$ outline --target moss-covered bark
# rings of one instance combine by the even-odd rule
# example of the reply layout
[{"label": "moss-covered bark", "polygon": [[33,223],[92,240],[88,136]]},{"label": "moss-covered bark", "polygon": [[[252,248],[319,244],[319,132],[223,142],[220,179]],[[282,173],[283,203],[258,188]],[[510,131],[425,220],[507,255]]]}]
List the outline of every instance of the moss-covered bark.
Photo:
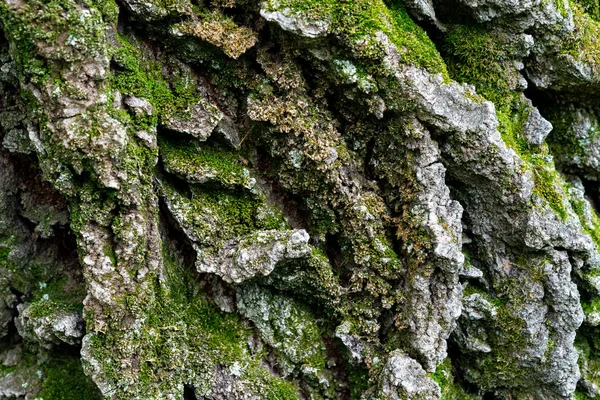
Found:
[{"label": "moss-covered bark", "polygon": [[598,5],[591,1],[366,1],[220,1],[9,0],[0,3],[0,170],[0,396],[33,399],[103,398],[126,399],[361,399],[598,398],[596,326],[600,325],[600,220],[597,213],[600,148],[598,141]]}]

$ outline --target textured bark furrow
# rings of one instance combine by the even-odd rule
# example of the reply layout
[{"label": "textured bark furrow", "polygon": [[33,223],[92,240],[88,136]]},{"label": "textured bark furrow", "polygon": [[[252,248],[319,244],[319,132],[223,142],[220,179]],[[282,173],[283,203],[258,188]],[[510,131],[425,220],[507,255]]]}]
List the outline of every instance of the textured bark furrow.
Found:
[{"label": "textured bark furrow", "polygon": [[600,7],[596,0],[356,0],[216,0],[206,1],[176,0],[4,0],[0,8],[0,398],[49,399],[580,399],[600,397],[598,326],[600,322],[600,234],[599,203],[600,151],[597,96],[600,85]]}]

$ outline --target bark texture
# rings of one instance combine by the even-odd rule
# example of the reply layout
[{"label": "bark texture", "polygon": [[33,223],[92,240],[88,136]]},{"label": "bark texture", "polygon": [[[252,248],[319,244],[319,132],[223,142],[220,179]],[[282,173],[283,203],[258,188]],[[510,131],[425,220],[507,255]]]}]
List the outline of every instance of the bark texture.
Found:
[{"label": "bark texture", "polygon": [[4,0],[0,1],[0,399],[234,399],[483,399],[600,399],[600,4],[595,0]]}]

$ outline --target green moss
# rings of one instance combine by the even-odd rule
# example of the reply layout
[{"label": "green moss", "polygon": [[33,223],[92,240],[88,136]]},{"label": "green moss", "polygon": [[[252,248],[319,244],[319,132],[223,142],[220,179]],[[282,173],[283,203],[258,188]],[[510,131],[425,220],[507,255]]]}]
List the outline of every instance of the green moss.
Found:
[{"label": "green moss", "polygon": [[189,0],[146,0],[139,9],[151,20],[157,20],[166,17],[180,17],[183,15],[188,15],[192,13],[193,8],[194,8]]},{"label": "green moss", "polygon": [[514,92],[510,84],[506,66],[503,60],[509,60],[516,49],[513,49],[483,27],[478,25],[461,25],[451,27],[445,38],[445,50],[447,55],[449,75],[452,79],[474,85],[478,94],[491,101],[495,104],[499,125],[499,130],[505,143],[519,153],[529,149],[526,141],[521,137],[523,125],[528,114],[526,107],[521,104],[519,93]]},{"label": "green moss", "polygon": [[494,103],[499,124],[498,129],[505,144],[516,152],[525,163],[525,168],[533,172],[535,194],[544,200],[561,219],[565,220],[568,216],[567,198],[562,188],[564,181],[557,171],[547,145],[535,146],[530,144],[523,134],[523,130],[531,109],[521,98],[521,94],[513,89],[509,83],[512,78],[507,75],[508,68],[504,61],[509,59],[517,50],[497,38],[482,26],[465,26],[453,26],[446,37],[447,51],[449,55],[448,69],[451,77],[461,82],[465,82],[475,85],[478,93]]},{"label": "green moss", "polygon": [[86,3],[88,6],[92,5],[99,10],[102,15],[105,22],[109,24],[116,24],[118,19],[119,13],[119,8],[117,4],[114,0],[95,0],[92,2],[91,0],[87,0]]},{"label": "green moss", "polygon": [[415,65],[422,66],[434,73],[441,73],[447,78],[446,67],[434,44],[423,30],[414,23],[402,5],[398,2],[390,2],[388,6],[381,0],[359,0],[350,2],[334,0],[285,0],[276,2],[270,1],[267,8],[272,10],[288,8],[309,18],[329,21],[333,32],[340,37],[345,44],[353,48],[361,57],[372,58],[380,58],[382,54],[379,43],[375,41],[375,34],[380,31],[386,34],[393,43],[400,49],[400,61],[408,65]]},{"label": "green moss", "polygon": [[[239,376],[249,393],[261,394],[272,399],[297,399],[297,389],[293,383],[271,375],[261,367],[261,360],[266,354],[262,351],[250,353],[247,343],[254,334],[253,330],[241,321],[237,315],[222,312],[209,302],[203,293],[198,291],[198,282],[193,268],[184,264],[178,254],[165,246],[163,252],[165,271],[162,285],[154,276],[148,281],[155,285],[126,297],[125,301],[128,311],[139,317],[137,329],[124,332],[115,329],[107,334],[97,333],[90,336],[91,354],[101,365],[103,375],[109,385],[115,389],[115,399],[129,399],[137,396],[158,398],[179,393],[184,383],[193,385],[200,392],[209,390],[214,380],[213,374],[214,368],[237,368]],[[120,366],[122,359],[130,360],[131,353],[139,360],[139,368],[123,370]]]},{"label": "green moss", "polygon": [[446,358],[436,369],[436,371],[430,376],[440,387],[442,396],[441,397],[442,400],[474,400],[479,397],[475,395],[466,393],[462,387],[454,381],[452,364],[450,358]]},{"label": "green moss", "polygon": [[224,241],[252,233],[257,230],[286,229],[288,225],[282,213],[274,208],[263,195],[257,194],[237,188],[226,188],[209,185],[191,185],[189,193],[183,193],[165,184],[163,190],[185,222],[187,229],[194,230],[199,246],[215,249],[219,247]]},{"label": "green moss", "polygon": [[572,2],[580,5],[584,12],[597,21],[600,21],[600,2],[597,0],[572,0]]},{"label": "green moss", "polygon": [[460,82],[465,82],[475,85],[478,94],[493,102],[497,107],[499,111],[509,111],[513,101],[513,93],[506,77],[506,69],[502,61],[509,59],[514,51],[511,46],[505,44],[482,26],[476,25],[460,25],[458,26],[451,26],[445,38],[445,50],[449,57],[447,65],[449,74],[451,78]]},{"label": "green moss", "polygon": [[314,382],[319,382],[326,371],[326,363],[327,357],[325,345],[322,338],[322,332],[314,315],[308,307],[296,301],[291,300],[254,284],[247,284],[238,291],[237,296],[238,311],[245,317],[252,321],[266,343],[273,347],[276,353],[283,362],[284,373],[288,374],[302,366],[298,372]]},{"label": "green moss", "polygon": [[505,143],[519,154],[527,154],[533,150],[522,136],[522,131],[530,108],[522,103],[520,96],[509,83],[511,79],[507,74],[508,69],[506,63],[517,50],[480,25],[460,25],[451,27],[445,38],[445,49],[448,61],[448,71],[452,79],[474,85],[478,94],[491,101],[495,104],[499,124],[498,128]]},{"label": "green moss", "polygon": [[100,392],[92,380],[83,373],[79,358],[53,358],[50,362],[43,367],[44,375],[41,392],[37,395],[36,399],[43,400],[99,400],[103,398]]},{"label": "green moss", "polygon": [[[579,367],[582,374],[582,380],[585,380],[589,382],[593,385],[597,385],[600,374],[600,361],[597,356],[599,347],[598,344],[599,344],[596,332],[594,327],[583,326],[578,330],[574,345],[575,349],[577,350]],[[575,397],[577,400],[582,399],[590,399],[596,397],[590,397],[585,394],[585,390],[580,386],[575,393]]]},{"label": "green moss", "polygon": [[188,116],[190,111],[190,105],[199,102],[200,96],[196,91],[196,86],[193,78],[183,71],[176,72],[168,80],[163,73],[163,68],[162,64],[144,51],[142,46],[133,36],[117,35],[119,45],[114,50],[112,55],[115,61],[122,67],[122,71],[116,71],[108,77],[108,87],[109,93],[113,90],[118,90],[124,95],[133,96],[148,100],[153,105],[155,112],[151,115],[137,116],[132,119],[138,129],[149,129],[157,125],[159,116],[166,118],[177,116]]},{"label": "green moss", "polygon": [[[593,208],[583,199],[577,199],[571,196],[570,201],[572,208],[579,218],[584,229],[598,247],[600,250],[600,218]],[[589,210],[589,214],[585,212]]]},{"label": "green moss", "polygon": [[152,192],[152,185],[154,169],[158,161],[158,150],[149,148],[142,143],[133,139],[128,141],[125,153],[121,162],[121,168],[127,171],[128,179],[121,182],[121,192],[139,192],[143,198],[148,199]]},{"label": "green moss", "polygon": [[301,398],[298,393],[298,389],[292,384],[288,382],[281,380],[273,380],[267,387],[267,400],[296,400]]},{"label": "green moss", "polygon": [[9,286],[28,295],[27,300],[31,302],[36,302],[45,296],[54,301],[69,303],[75,302],[81,304],[85,291],[83,286],[73,282],[68,285],[61,265],[57,265],[44,257],[23,258],[21,251],[12,252],[19,249],[19,244],[26,239],[13,235],[0,237],[0,268],[9,272]]},{"label": "green moss", "polygon": [[364,398],[363,395],[369,387],[369,370],[364,366],[347,365],[345,369],[349,370],[347,377],[350,388],[350,400],[359,400]]},{"label": "green moss", "polygon": [[534,166],[534,183],[535,181],[534,192],[539,196],[545,199],[553,210],[565,221],[568,216],[564,203],[565,197],[564,193],[561,189],[562,180],[554,169],[551,169],[539,166]]},{"label": "green moss", "polygon": [[582,301],[581,305],[582,305],[583,310],[586,315],[592,313],[599,313],[600,311],[600,298],[595,298],[589,301]]},{"label": "green moss", "polygon": [[582,392],[581,391],[577,391],[573,393],[575,400],[590,400],[591,398]]},{"label": "green moss", "polygon": [[567,18],[569,17],[569,10],[563,0],[542,0],[541,3],[545,6],[550,5],[550,4],[554,5],[561,15],[562,17]]},{"label": "green moss", "polygon": [[214,146],[200,145],[194,141],[181,141],[175,142],[160,138],[159,143],[160,153],[165,167],[167,171],[177,174],[189,180],[199,182],[212,181],[216,181],[226,185],[236,185],[247,186],[250,180],[249,171],[242,164],[242,159],[237,152],[226,149],[218,148]]},{"label": "green moss", "polygon": [[266,230],[283,230],[292,229],[281,209],[265,201],[258,205],[255,216],[256,225],[261,227]]},{"label": "green moss", "polygon": [[479,287],[473,284],[468,284],[464,289],[462,293],[464,298],[475,294],[479,294],[483,299],[487,301],[491,304],[497,307],[504,305],[507,300],[499,297],[491,297],[489,291]]},{"label": "green moss", "polygon": [[238,235],[251,233],[255,228],[255,218],[256,204],[252,196],[247,194],[240,194],[228,192],[222,192],[197,188],[192,188],[195,201],[214,212],[218,217],[221,223],[220,225],[230,228]]},{"label": "green moss", "polygon": [[594,156],[590,151],[590,147],[594,145],[600,139],[600,126],[592,120],[589,129],[585,132],[578,132],[581,127],[582,120],[575,117],[576,110],[556,107],[547,110],[548,118],[553,125],[553,130],[549,135],[547,140],[558,165],[567,173],[586,174],[593,171]]},{"label": "green moss", "polygon": [[[530,387],[531,373],[522,366],[521,354],[533,346],[537,346],[536,340],[526,329],[526,323],[521,314],[521,310],[531,302],[531,285],[543,285],[546,278],[543,266],[549,261],[529,256],[524,256],[511,262],[505,261],[505,266],[511,270],[510,275],[497,276],[492,283],[495,296],[501,300],[493,303],[495,307],[495,313],[491,313],[481,320],[473,329],[484,329],[486,333],[482,339],[490,346],[491,351],[487,353],[479,353],[467,362],[469,366],[467,378],[475,383],[484,391],[505,387],[515,388],[522,387]],[[545,350],[548,356],[545,362],[550,362],[552,355],[556,350],[553,340],[549,340]],[[553,327],[549,322],[550,336],[552,336]],[[474,287],[473,292],[478,293],[478,289]]]},{"label": "green moss", "polygon": [[568,163],[571,158],[584,156],[586,151],[586,142],[574,136],[570,129],[575,120],[572,112],[566,112],[562,109],[557,107],[547,111],[548,119],[553,124],[553,129],[550,133],[547,139],[551,150],[556,157],[559,163]]},{"label": "green moss", "polygon": [[275,377],[267,373],[263,370],[257,370],[251,374],[248,378],[258,383],[264,387],[264,391],[260,394],[267,400],[298,400],[302,398],[299,394],[298,388],[292,383],[283,379]]},{"label": "green moss", "polygon": [[117,192],[111,189],[102,189],[91,179],[85,182],[78,190],[78,201],[71,201],[69,209],[71,216],[71,227],[75,232],[80,231],[86,222],[94,221],[100,225],[107,227],[111,225],[114,217],[114,211],[118,203]]},{"label": "green moss", "polygon": [[44,317],[61,312],[60,311],[81,313],[83,309],[83,300],[86,294],[84,283],[78,284],[68,283],[66,278],[52,280],[48,282],[39,282],[37,287],[34,287],[32,291],[32,298],[28,310],[31,317]]},{"label": "green moss", "polygon": [[12,261],[10,257],[11,253],[19,242],[20,241],[18,237],[14,235],[8,235],[0,237],[0,267],[10,269],[12,269]]},{"label": "green moss", "polygon": [[4,3],[0,4],[0,19],[2,23],[4,32],[15,47],[13,54],[17,67],[18,72],[24,81],[32,81],[38,84],[46,81],[53,76],[56,78],[62,67],[60,63],[50,64],[38,55],[39,48],[55,46],[50,51],[52,60],[76,61],[86,57],[94,57],[104,52],[105,37],[106,31],[100,27],[105,23],[102,18],[106,18],[114,23],[116,4],[112,1],[105,0],[98,3],[88,0],[83,2],[90,12],[84,14],[81,7],[75,2],[70,0],[55,0],[47,1],[35,0],[26,2],[22,7],[13,8]]},{"label": "green moss", "polygon": [[[577,3],[571,2],[571,7],[573,11],[573,18],[575,25],[574,31],[563,41],[562,52],[575,58],[575,60],[586,63],[596,70],[600,67],[600,47],[597,45],[600,40],[600,22],[594,20],[591,16],[597,17],[597,14],[588,14],[584,12],[584,8]],[[597,0],[595,6],[597,8]]]},{"label": "green moss", "polygon": [[78,303],[74,298],[73,301],[67,302],[63,302],[59,301],[42,299],[31,304],[28,309],[28,315],[32,318],[42,318],[47,317],[61,313],[68,313],[73,312],[80,313],[83,309],[82,299],[80,299]]}]

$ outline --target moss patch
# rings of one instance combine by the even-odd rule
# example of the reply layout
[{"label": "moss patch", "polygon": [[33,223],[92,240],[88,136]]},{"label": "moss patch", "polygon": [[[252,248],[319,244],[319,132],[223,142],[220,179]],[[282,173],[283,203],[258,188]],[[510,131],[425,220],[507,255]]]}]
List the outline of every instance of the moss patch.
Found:
[{"label": "moss patch", "polygon": [[[199,394],[209,391],[214,381],[213,373],[219,369],[232,372],[244,385],[240,389],[248,393],[263,394],[273,399],[299,399],[293,384],[270,374],[260,367],[261,358],[265,356],[263,351],[252,354],[247,345],[254,332],[234,314],[223,313],[210,303],[202,292],[198,293],[195,275],[192,268],[185,267],[174,253],[165,250],[164,254],[166,278],[165,286],[157,282],[152,289],[152,297],[148,291],[127,297],[126,304],[131,313],[141,318],[136,328],[128,331],[113,331],[109,334],[96,334],[91,337],[92,355],[101,365],[101,373],[115,391],[115,399],[128,399],[138,396],[157,398],[182,395],[183,383],[193,385]],[[137,359],[137,365],[124,371],[120,366],[121,360]]]},{"label": "moss patch", "polygon": [[151,55],[142,50],[142,46],[133,36],[117,35],[119,44],[114,51],[113,58],[121,68],[109,76],[108,83],[109,94],[112,90],[119,90],[123,95],[134,96],[147,100],[153,105],[155,112],[151,115],[136,117],[133,121],[138,128],[147,129],[156,126],[160,115],[166,118],[178,116],[185,116],[189,115],[191,105],[197,103],[200,97],[196,90],[196,83],[194,78],[183,70],[176,70],[168,80],[163,72],[163,65]]},{"label": "moss patch", "polygon": [[[587,9],[592,11],[592,14],[586,13],[581,5],[571,2],[571,7],[573,11],[573,18],[575,25],[575,29],[567,39],[563,41],[562,52],[571,56],[576,60],[589,64],[597,72],[600,67],[600,47],[597,45],[600,40],[600,23],[593,18],[599,16],[593,12],[597,13],[598,5],[597,0],[591,9],[588,5]],[[595,78],[598,79],[598,73],[595,72]]]},{"label": "moss patch", "polygon": [[446,37],[446,45],[449,56],[448,69],[451,77],[461,82],[466,82],[474,85],[478,93],[494,103],[499,124],[498,129],[505,144],[516,152],[525,163],[526,169],[532,170],[534,181],[534,193],[546,202],[559,217],[564,220],[568,217],[568,198],[563,190],[564,179],[557,172],[547,144],[536,146],[530,144],[523,134],[523,130],[531,109],[521,98],[521,93],[515,90],[514,84],[515,76],[508,72],[514,67],[509,67],[510,61],[519,50],[512,44],[507,44],[481,26],[453,26]]},{"label": "moss patch", "polygon": [[332,32],[339,36],[345,44],[351,47],[362,57],[378,59],[383,54],[380,45],[375,39],[376,32],[384,32],[400,51],[400,59],[404,64],[422,66],[434,73],[441,73],[447,77],[446,67],[434,44],[420,27],[414,23],[402,5],[398,2],[390,2],[387,7],[383,0],[359,0],[350,2],[334,0],[285,0],[276,2],[270,1],[267,8],[271,11],[282,10],[288,8],[309,19],[325,20],[330,22]]},{"label": "moss patch", "polygon": [[600,2],[597,0],[572,0],[572,2],[580,5],[584,12],[597,21],[600,21]]},{"label": "moss patch", "polygon": [[16,47],[13,53],[19,74],[26,82],[31,80],[34,84],[40,84],[53,77],[58,78],[56,71],[61,68],[58,64],[50,65],[37,54],[41,54],[51,60],[64,60],[70,62],[77,61],[83,58],[97,56],[105,51],[103,47],[106,33],[102,26],[105,19],[111,22],[116,21],[117,11],[116,5],[113,1],[105,0],[98,2],[87,0],[83,3],[89,12],[82,12],[83,8],[73,1],[69,0],[57,0],[45,1],[35,0],[26,2],[23,6],[15,9],[10,7],[5,3],[0,4],[0,17],[5,33],[9,39]]},{"label": "moss patch", "polygon": [[438,384],[441,390],[442,400],[475,400],[480,398],[476,395],[466,393],[462,387],[454,380],[452,364],[450,358],[446,358],[437,368],[435,372],[430,377]]},{"label": "moss patch", "polygon": [[36,399],[43,400],[100,400],[103,398],[100,392],[94,383],[83,372],[79,358],[55,358],[43,367],[44,377],[41,392],[37,395]]},{"label": "moss patch", "polygon": [[249,171],[242,163],[242,158],[237,152],[215,146],[201,145],[194,141],[170,141],[161,137],[159,141],[160,154],[166,170],[190,181],[198,183],[215,181],[228,186],[238,185],[244,187],[252,186]]}]

